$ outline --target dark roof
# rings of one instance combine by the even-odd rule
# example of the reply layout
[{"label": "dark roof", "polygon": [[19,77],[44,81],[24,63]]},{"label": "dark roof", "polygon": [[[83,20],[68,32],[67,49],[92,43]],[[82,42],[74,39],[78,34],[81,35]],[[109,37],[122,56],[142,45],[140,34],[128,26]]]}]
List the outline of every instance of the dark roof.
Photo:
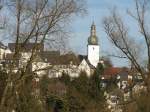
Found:
[{"label": "dark roof", "polygon": [[88,59],[86,61],[89,66],[91,69],[95,69],[95,66],[94,66],[90,63]]},{"label": "dark roof", "polygon": [[128,80],[128,78],[129,70],[124,68],[122,68],[122,70],[117,74],[120,76],[120,80]]},{"label": "dark roof", "polygon": [[[37,44],[33,43],[28,43],[24,45],[23,43],[19,43],[19,48],[23,49],[21,50],[27,52],[31,51],[34,47],[36,45],[37,45],[39,50],[42,51],[44,50],[44,44],[38,43]],[[8,45],[9,49],[13,52],[15,51],[15,47],[16,43],[9,43]]]},{"label": "dark roof", "polygon": [[59,62],[60,52],[58,51],[44,51],[40,53],[41,58],[46,62],[48,62],[54,65],[58,63]]},{"label": "dark roof", "polygon": [[0,48],[5,49],[7,48],[1,41],[0,44]]},{"label": "dark roof", "polygon": [[87,55],[78,55],[78,58],[80,62],[80,64],[83,59],[87,60]]},{"label": "dark roof", "polygon": [[72,61],[72,64],[77,65],[78,65],[78,59],[76,55],[74,54],[65,54],[61,55],[59,51],[45,51],[41,53],[41,56],[43,60],[47,61],[47,62],[52,64],[53,65],[67,65],[71,63]]},{"label": "dark roof", "polygon": [[95,68],[89,61],[87,57],[87,55],[78,55],[78,59],[80,64],[84,58],[85,60],[91,69],[95,69]]},{"label": "dark roof", "polygon": [[14,53],[8,53],[7,55],[6,53],[5,60],[18,60],[20,58],[20,54],[18,58],[14,58]]},{"label": "dark roof", "polygon": [[60,56],[60,61],[61,63],[59,64],[70,64],[70,62],[74,65],[78,65],[79,63],[79,61],[76,55],[72,53],[70,54],[65,54]]}]

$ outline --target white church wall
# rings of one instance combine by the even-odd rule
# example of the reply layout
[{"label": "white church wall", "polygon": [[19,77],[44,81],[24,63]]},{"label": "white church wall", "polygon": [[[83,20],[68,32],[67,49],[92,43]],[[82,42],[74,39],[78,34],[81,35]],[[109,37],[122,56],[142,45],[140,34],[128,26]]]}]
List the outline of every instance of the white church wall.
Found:
[{"label": "white church wall", "polygon": [[80,72],[83,71],[85,71],[89,77],[91,75],[90,68],[85,59],[84,58],[78,68]]},{"label": "white church wall", "polygon": [[95,67],[96,67],[99,61],[99,53],[100,52],[99,48],[100,50],[99,45],[88,45],[88,59],[91,64]]}]

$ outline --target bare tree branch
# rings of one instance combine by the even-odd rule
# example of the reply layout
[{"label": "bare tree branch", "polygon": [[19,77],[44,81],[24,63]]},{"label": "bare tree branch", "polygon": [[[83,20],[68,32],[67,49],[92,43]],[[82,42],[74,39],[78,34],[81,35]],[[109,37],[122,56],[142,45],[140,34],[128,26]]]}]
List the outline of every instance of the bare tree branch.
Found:
[{"label": "bare tree branch", "polygon": [[[123,53],[124,53],[125,57],[127,57],[131,62],[139,73],[141,73],[145,83],[148,87],[149,79],[145,74],[145,72],[142,67],[142,66],[138,60],[139,52],[140,52],[137,46],[141,46],[135,41],[132,40],[134,39],[130,37],[128,32],[128,28],[125,25],[125,24],[119,14],[115,11],[113,11],[111,16],[105,18],[103,22],[105,31],[108,36],[113,44]],[[133,15],[131,12],[127,11],[128,14],[136,20],[139,26],[140,31],[143,36],[144,37],[147,48],[148,67],[148,71],[150,72],[150,37],[148,33],[148,28],[146,28],[146,19],[145,14],[147,10],[147,8],[146,8],[148,3],[147,2],[149,1],[145,0],[140,2],[140,0],[136,0],[135,2],[136,6],[135,8],[136,12],[136,15]],[[141,57],[140,58],[141,60]],[[149,75],[148,76],[149,78]]]}]

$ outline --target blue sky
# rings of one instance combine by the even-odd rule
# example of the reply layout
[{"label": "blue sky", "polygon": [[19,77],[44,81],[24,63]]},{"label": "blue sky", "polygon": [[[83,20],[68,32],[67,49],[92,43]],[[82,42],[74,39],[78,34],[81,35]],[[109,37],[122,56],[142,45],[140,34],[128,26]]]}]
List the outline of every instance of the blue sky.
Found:
[{"label": "blue sky", "polygon": [[[86,54],[87,48],[87,40],[90,34],[90,27],[92,23],[93,19],[96,25],[97,33],[97,35],[99,40],[100,50],[101,50],[100,55],[102,56],[106,56],[107,54],[111,54],[115,52],[116,52],[116,48],[114,48],[112,44],[109,41],[106,35],[102,26],[102,21],[104,17],[109,15],[110,9],[112,9],[116,6],[119,11],[124,18],[125,21],[128,21],[128,25],[132,27],[134,30],[133,25],[134,27],[134,22],[129,22],[130,17],[125,16],[126,10],[126,9],[130,9],[132,10],[134,6],[134,0],[87,0],[87,6],[88,14],[84,17],[76,17],[74,22],[72,26],[73,34],[72,38],[70,40],[70,44],[71,48],[75,53],[82,54]],[[128,65],[128,61],[124,59],[119,60],[121,59],[113,58],[111,56],[111,59],[114,65],[117,66],[126,66]]]},{"label": "blue sky", "polygon": [[[135,23],[131,21],[132,19],[125,15],[126,11],[126,9],[131,9],[131,11],[134,7],[134,0],[85,0],[87,5],[87,10],[88,14],[86,16],[82,17],[76,17],[73,19],[73,23],[71,24],[71,28],[69,27],[72,33],[71,37],[69,40],[71,50],[78,54],[87,54],[87,40],[90,35],[90,28],[93,21],[95,22],[97,31],[97,35],[99,40],[100,50],[100,56],[105,56],[109,54],[113,54],[116,52],[116,48],[114,48],[112,44],[109,41],[106,34],[105,33],[102,25],[102,21],[104,17],[109,15],[110,9],[113,9],[114,7],[118,7],[117,8],[123,17],[125,21],[127,21],[128,26],[129,26],[132,28],[133,32],[137,32],[135,30]],[[128,65],[128,61],[123,59],[122,60],[115,58],[110,57],[112,61],[115,66],[126,66]],[[5,34],[5,39],[7,40],[6,36]]]}]

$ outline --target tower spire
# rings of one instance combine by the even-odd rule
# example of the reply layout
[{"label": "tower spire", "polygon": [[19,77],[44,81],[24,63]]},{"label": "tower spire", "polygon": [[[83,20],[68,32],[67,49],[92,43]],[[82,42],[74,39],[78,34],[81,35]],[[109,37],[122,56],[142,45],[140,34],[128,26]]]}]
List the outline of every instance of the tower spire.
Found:
[{"label": "tower spire", "polygon": [[97,65],[99,61],[99,50],[98,39],[96,35],[96,25],[95,25],[93,20],[91,27],[91,33],[89,38],[88,39],[88,59],[90,63],[91,64],[95,67],[97,67]]},{"label": "tower spire", "polygon": [[98,44],[98,40],[96,34],[96,25],[94,24],[94,20],[91,26],[91,33],[89,38],[88,39],[88,44],[93,45],[97,45]]},{"label": "tower spire", "polygon": [[91,36],[96,36],[96,27],[94,23],[94,20],[91,26]]}]

